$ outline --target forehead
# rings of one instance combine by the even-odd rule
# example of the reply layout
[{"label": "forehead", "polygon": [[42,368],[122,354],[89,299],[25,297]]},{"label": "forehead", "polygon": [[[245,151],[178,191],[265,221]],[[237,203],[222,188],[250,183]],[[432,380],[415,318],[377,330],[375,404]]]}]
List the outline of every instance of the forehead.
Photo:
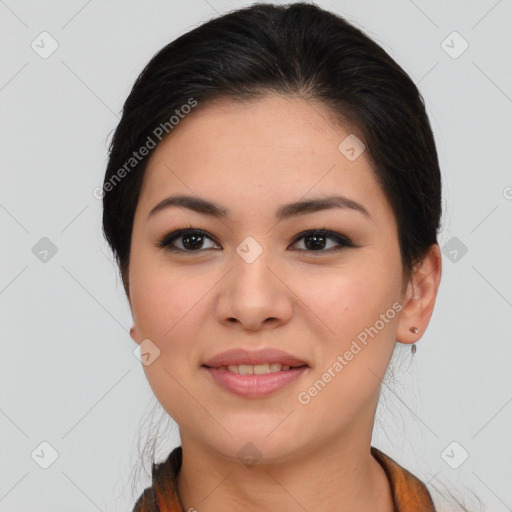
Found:
[{"label": "forehead", "polygon": [[369,209],[387,208],[387,203],[377,182],[365,150],[355,159],[347,159],[346,146],[355,140],[351,129],[334,120],[332,112],[323,104],[303,99],[272,95],[245,101],[222,100],[200,106],[179,122],[168,137],[159,144],[152,154],[147,166],[140,197],[140,207],[147,211],[167,195],[177,192],[213,199],[235,211],[237,202],[246,212],[259,205],[274,210],[276,204],[305,197],[340,193],[367,204]]}]

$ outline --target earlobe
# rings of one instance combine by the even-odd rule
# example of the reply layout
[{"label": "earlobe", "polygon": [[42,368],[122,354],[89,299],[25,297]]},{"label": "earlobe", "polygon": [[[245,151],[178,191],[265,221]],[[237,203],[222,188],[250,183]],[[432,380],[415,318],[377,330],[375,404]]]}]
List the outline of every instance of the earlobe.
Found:
[{"label": "earlobe", "polygon": [[433,312],[441,277],[442,259],[440,248],[437,244],[433,244],[430,248],[428,253],[422,262],[415,269],[407,288],[402,310],[398,324],[396,339],[399,343],[409,344],[417,342],[425,332]]},{"label": "earlobe", "polygon": [[130,327],[130,335],[132,339],[135,343],[139,344],[138,337],[136,334],[136,329],[135,324]]}]

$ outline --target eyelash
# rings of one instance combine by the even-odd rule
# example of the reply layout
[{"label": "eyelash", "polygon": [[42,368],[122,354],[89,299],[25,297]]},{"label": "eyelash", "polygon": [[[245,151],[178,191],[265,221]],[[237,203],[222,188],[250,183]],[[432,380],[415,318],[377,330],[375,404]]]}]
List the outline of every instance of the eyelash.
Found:
[{"label": "eyelash", "polygon": [[[349,238],[336,232],[328,230],[324,228],[303,231],[296,236],[292,243],[294,245],[303,238],[316,235],[335,240],[341,246],[323,250],[316,251],[304,249],[298,249],[298,251],[315,254],[329,254],[340,251],[345,248],[352,247],[356,247]],[[189,250],[177,248],[171,245],[175,240],[188,234],[196,234],[208,238],[214,242],[217,243],[207,232],[199,228],[193,228],[190,226],[188,228],[177,230],[167,234],[157,243],[157,246],[172,252],[183,253],[202,253],[207,250],[218,250],[216,249],[205,249]]]}]

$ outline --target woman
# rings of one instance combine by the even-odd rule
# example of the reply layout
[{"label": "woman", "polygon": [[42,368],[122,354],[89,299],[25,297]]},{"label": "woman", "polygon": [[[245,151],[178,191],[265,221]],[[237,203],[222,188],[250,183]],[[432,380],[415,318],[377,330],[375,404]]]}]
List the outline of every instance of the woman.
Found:
[{"label": "woman", "polygon": [[132,339],[139,344],[145,373],[158,401],[179,426],[181,445],[153,469],[153,482],[138,500],[133,511],[304,510],[433,511],[435,506],[425,484],[371,444],[372,429],[382,381],[396,342],[414,345],[424,334],[432,314],[441,276],[441,257],[437,239],[441,213],[440,172],[434,139],[421,95],[410,78],[382,48],[339,16],[306,3],[283,6],[257,4],[216,18],[177,38],[155,55],[135,82],[113,138],[103,189],[103,231],[116,257],[133,316]]}]

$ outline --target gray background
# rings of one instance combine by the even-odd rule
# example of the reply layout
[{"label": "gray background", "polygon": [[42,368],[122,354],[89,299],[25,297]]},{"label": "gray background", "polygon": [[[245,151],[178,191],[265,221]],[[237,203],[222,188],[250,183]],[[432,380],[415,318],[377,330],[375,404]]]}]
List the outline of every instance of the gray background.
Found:
[{"label": "gray background", "polygon": [[[110,132],[115,128],[124,101],[136,77],[153,54],[172,39],[217,14],[251,3],[221,0],[155,1],[0,1],[0,131],[0,226],[3,242],[0,254],[0,511],[128,511],[150,478],[142,474],[131,493],[132,470],[140,464],[138,446],[146,441],[147,415],[155,402],[128,332],[132,319],[116,268],[101,232],[101,204],[92,191],[102,184]],[[429,483],[429,488],[450,489],[467,499],[474,491],[484,503],[480,509],[472,499],[473,510],[512,511],[512,376],[512,173],[511,169],[512,101],[512,1],[438,1],[318,1],[318,5],[342,14],[382,45],[408,72],[424,96],[435,135],[443,174],[444,211],[440,245],[444,247],[442,283],[431,322],[412,359],[408,347],[397,343],[394,379],[384,386],[372,443]],[[164,425],[157,451],[161,459],[179,442],[175,424]],[[46,30],[59,45],[53,54],[44,59],[31,46],[33,41],[48,52],[52,40],[38,36]],[[463,41],[449,35],[456,30],[470,46],[459,56]],[[46,470],[40,466],[51,462],[51,448],[41,442],[49,443],[59,456]],[[48,244],[47,237],[58,251],[44,256]],[[462,464],[464,450],[470,455]]]}]

